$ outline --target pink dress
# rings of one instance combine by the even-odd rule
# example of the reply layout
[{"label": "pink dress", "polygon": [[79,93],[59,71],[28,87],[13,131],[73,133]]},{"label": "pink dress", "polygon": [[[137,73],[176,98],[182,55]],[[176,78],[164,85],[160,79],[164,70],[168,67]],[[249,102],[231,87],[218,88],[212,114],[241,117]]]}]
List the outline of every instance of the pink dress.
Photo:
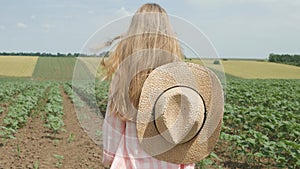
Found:
[{"label": "pink dress", "polygon": [[196,164],[175,164],[159,160],[155,158],[150,156],[145,152],[143,150],[140,146],[137,138],[136,129],[136,124],[132,122],[120,120],[115,114],[107,114],[104,121],[103,126],[103,161],[102,161],[105,166],[111,165],[111,169],[194,169]]}]

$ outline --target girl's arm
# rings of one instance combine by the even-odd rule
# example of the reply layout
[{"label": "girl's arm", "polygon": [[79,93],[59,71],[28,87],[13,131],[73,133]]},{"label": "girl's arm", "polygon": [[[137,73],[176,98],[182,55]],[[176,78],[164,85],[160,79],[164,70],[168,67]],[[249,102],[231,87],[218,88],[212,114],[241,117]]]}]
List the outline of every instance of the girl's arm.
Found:
[{"label": "girl's arm", "polygon": [[115,156],[116,153],[121,140],[123,135],[125,135],[125,126],[126,122],[121,120],[116,114],[117,113],[111,113],[107,110],[103,125],[103,156],[102,161],[104,165],[106,167],[111,165]]}]

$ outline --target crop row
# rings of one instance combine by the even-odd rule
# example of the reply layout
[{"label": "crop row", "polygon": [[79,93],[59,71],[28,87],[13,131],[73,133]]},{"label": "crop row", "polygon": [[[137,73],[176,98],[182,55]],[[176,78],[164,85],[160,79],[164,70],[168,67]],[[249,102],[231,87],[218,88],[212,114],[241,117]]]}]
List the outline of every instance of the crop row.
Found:
[{"label": "crop row", "polygon": [[55,83],[51,85],[48,94],[47,102],[45,106],[46,117],[45,122],[45,127],[47,127],[53,131],[55,133],[57,133],[58,131],[62,131],[65,129],[61,128],[65,125],[62,118],[64,114],[63,109],[63,100],[60,91],[59,84]]},{"label": "crop row", "polygon": [[79,108],[83,107],[84,105],[82,101],[78,95],[78,94],[74,92],[72,88],[70,83],[64,83],[63,86],[64,90],[67,94],[68,96],[71,100],[74,105],[75,106]]},{"label": "crop row", "polygon": [[[14,133],[19,129],[26,125],[28,117],[33,117],[33,115],[40,114],[45,123],[44,126],[50,128],[55,134],[59,131],[64,130],[63,127],[64,123],[62,118],[64,113],[63,110],[63,104],[59,86],[60,86],[60,83],[51,82],[43,83],[44,82],[38,83],[33,82],[17,83],[13,84],[6,82],[8,83],[3,83],[2,87],[3,91],[10,91],[11,95],[6,97],[7,100],[13,100],[12,105],[11,103],[7,109],[7,112],[2,116],[4,116],[2,125],[0,125],[0,137],[4,139],[10,138],[14,138]],[[45,100],[46,102],[44,103],[40,100]],[[18,93],[17,97],[13,96]],[[42,112],[46,112],[44,116]],[[3,89],[4,86],[6,90]]]},{"label": "crop row", "polygon": [[300,116],[300,80],[235,80],[228,83],[226,93],[227,92],[224,116],[224,122],[221,137],[221,141],[223,145],[227,145],[224,151],[228,153],[230,159],[235,159],[239,161],[243,161],[247,164],[254,165],[260,165],[280,167],[296,168],[300,166]]},{"label": "crop row", "polygon": [[21,128],[26,124],[27,120],[27,118],[33,114],[40,98],[43,97],[44,92],[47,86],[45,85],[39,85],[35,84],[28,89],[19,94],[14,103],[8,107],[8,110],[5,117],[4,116],[3,122],[4,126],[0,126],[0,136],[3,138],[14,138],[13,134],[17,131],[17,129]]},{"label": "crop row", "polygon": [[[222,131],[215,151],[209,157],[197,164],[198,166],[204,163],[214,165],[214,161],[219,161],[218,164],[228,161],[245,164],[247,168],[255,167],[288,168],[300,168],[300,97],[300,80],[241,80],[233,79],[227,82],[226,93],[225,108]],[[1,87],[0,92],[6,90],[14,90],[19,94],[15,97],[15,101],[8,107],[6,115],[4,119],[4,126],[0,126],[0,135],[7,138],[12,137],[14,132],[19,128],[25,125],[27,118],[34,112],[40,98],[46,97],[47,102],[43,105],[45,113],[45,126],[49,127],[54,133],[63,130],[63,100],[60,91],[60,83],[50,82],[46,84],[39,84],[30,82],[20,83],[19,89],[14,89],[7,87]],[[108,96],[109,83],[105,82],[96,82],[96,84],[92,83],[85,83],[71,87],[71,83],[64,83],[63,86],[65,91],[69,96],[75,105],[82,106],[84,101],[88,103],[90,107],[95,108],[96,105],[101,112],[105,112]],[[8,92],[7,97],[8,100],[17,94]],[[14,85],[3,83],[3,86],[14,86],[14,88],[18,88],[18,85]],[[45,88],[49,88],[46,95],[44,95]]]},{"label": "crop row", "polygon": [[28,84],[27,86],[26,83],[10,82],[6,83],[2,83],[0,89],[0,99],[1,103],[7,102],[13,102],[14,96],[20,93],[27,88],[28,88]]},{"label": "crop row", "polygon": [[109,83],[106,81],[100,81],[102,82],[90,83],[85,83],[73,86],[73,90],[88,104],[91,108],[99,108],[100,111],[103,115],[105,112],[108,99],[108,93]]},{"label": "crop row", "polygon": [[[226,89],[224,120],[222,129],[216,152],[211,154],[208,158],[196,165],[209,164],[218,167],[213,161],[226,162],[223,160],[241,163],[246,167],[251,167],[255,166],[264,167],[289,168],[296,168],[300,166],[300,147],[299,143],[300,133],[300,80],[243,80],[233,79],[228,82]],[[86,84],[77,88],[78,92],[88,98],[96,97],[96,102],[101,111],[105,112],[109,84],[105,82],[99,82],[94,86],[91,84]]]}]

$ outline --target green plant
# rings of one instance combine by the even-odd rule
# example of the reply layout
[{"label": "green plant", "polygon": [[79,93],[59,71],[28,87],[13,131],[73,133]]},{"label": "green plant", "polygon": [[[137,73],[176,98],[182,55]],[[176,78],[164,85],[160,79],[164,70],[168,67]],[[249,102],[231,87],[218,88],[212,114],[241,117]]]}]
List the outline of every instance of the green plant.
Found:
[{"label": "green plant", "polygon": [[67,138],[67,143],[71,143],[74,139],[74,134],[71,132],[69,135],[68,140]]},{"label": "green plant", "polygon": [[52,130],[55,134],[59,132],[57,131],[63,131],[65,130],[61,127],[64,126],[64,123],[61,117],[59,116],[55,116],[51,114],[49,114],[46,120],[46,124],[44,126]]},{"label": "green plant", "polygon": [[21,153],[21,152],[19,143],[17,143],[16,147],[16,151],[19,158]]},{"label": "green plant", "polygon": [[62,98],[59,88],[59,84],[55,83],[56,84],[52,84],[50,89],[48,93],[48,99],[47,103],[45,107],[45,111],[47,112],[44,126],[50,129],[51,129],[54,134],[58,133],[60,131],[66,131],[63,129],[64,123],[62,117],[64,113],[63,114]]},{"label": "green plant", "polygon": [[[14,101],[8,104],[10,105],[7,109],[6,115],[3,120],[3,122],[4,126],[0,126],[0,136],[5,139],[12,138],[13,138],[13,134],[20,128],[21,128],[26,124],[28,117],[32,116],[32,112],[33,112],[38,103],[38,101],[43,95],[46,87],[43,83],[39,84],[35,83],[32,84],[27,83],[19,85],[22,87],[14,86],[12,87],[20,88],[20,90],[16,90],[19,92],[12,92],[13,94],[7,94],[11,96],[4,98],[7,100],[12,100]],[[18,93],[15,97],[14,94]],[[10,99],[10,98],[14,98],[15,99]],[[10,89],[7,90],[10,91]]]},{"label": "green plant", "polygon": [[17,131],[15,130],[14,129],[3,126],[0,126],[0,137],[4,140],[9,139],[13,139],[15,138],[13,134]]},{"label": "green plant", "polygon": [[215,161],[223,161],[213,152],[211,152],[209,156],[197,163],[196,162],[195,168],[198,169],[205,169],[210,167],[208,166],[211,166],[215,168],[221,168],[223,167],[215,163]]},{"label": "green plant", "polygon": [[208,168],[208,165],[210,165],[214,162],[210,159],[203,159],[203,160],[197,163],[196,162],[195,168],[198,169],[204,169]]},{"label": "green plant", "polygon": [[225,152],[228,152],[229,158],[235,161],[243,162],[248,165],[265,166],[270,166],[278,168],[289,166],[293,168],[299,167],[300,151],[299,141],[300,135],[300,114],[295,112],[299,111],[300,107],[300,86],[300,80],[239,80],[235,79],[228,82],[226,90],[226,100],[222,131],[220,137],[221,143],[226,143],[227,147],[223,148]]},{"label": "green plant", "polygon": [[53,141],[56,147],[59,143],[59,140],[58,139],[54,139]]},{"label": "green plant", "polygon": [[39,169],[39,161],[37,161],[39,160],[35,161],[33,165],[34,169]]},{"label": "green plant", "polygon": [[0,114],[2,114],[3,113],[5,109],[2,107],[0,107]]},{"label": "green plant", "polygon": [[98,130],[97,130],[95,134],[95,135],[99,137],[102,136],[102,131]]},{"label": "green plant", "polygon": [[56,167],[59,168],[62,166],[62,163],[64,159],[64,156],[62,155],[54,154],[52,155],[56,158],[57,162],[55,164]]},{"label": "green plant", "polygon": [[72,91],[74,90],[70,87],[72,86],[71,83],[67,83],[63,84],[63,86],[65,91],[68,95],[72,102],[76,107],[81,108],[84,106],[83,102],[75,91]]}]

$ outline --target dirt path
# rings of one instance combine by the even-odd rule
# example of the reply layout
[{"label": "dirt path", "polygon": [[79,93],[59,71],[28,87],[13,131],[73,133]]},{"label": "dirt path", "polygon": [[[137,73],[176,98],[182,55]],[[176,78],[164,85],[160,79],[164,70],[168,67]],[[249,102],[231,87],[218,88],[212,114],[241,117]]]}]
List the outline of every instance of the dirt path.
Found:
[{"label": "dirt path", "polygon": [[16,139],[10,139],[5,143],[0,145],[0,169],[5,169],[9,168],[14,169],[38,167],[42,169],[46,168],[49,169],[53,168],[80,169],[85,169],[89,168],[94,169],[102,169],[101,163],[102,153],[102,149],[91,140],[81,127],[78,121],[73,105],[67,95],[66,95],[61,88],[62,97],[63,95],[64,115],[63,119],[65,124],[64,128],[67,132],[61,132],[55,135],[52,134],[48,129],[43,126],[44,122],[38,117],[28,119],[27,125],[24,128],[20,129],[16,135]]}]

